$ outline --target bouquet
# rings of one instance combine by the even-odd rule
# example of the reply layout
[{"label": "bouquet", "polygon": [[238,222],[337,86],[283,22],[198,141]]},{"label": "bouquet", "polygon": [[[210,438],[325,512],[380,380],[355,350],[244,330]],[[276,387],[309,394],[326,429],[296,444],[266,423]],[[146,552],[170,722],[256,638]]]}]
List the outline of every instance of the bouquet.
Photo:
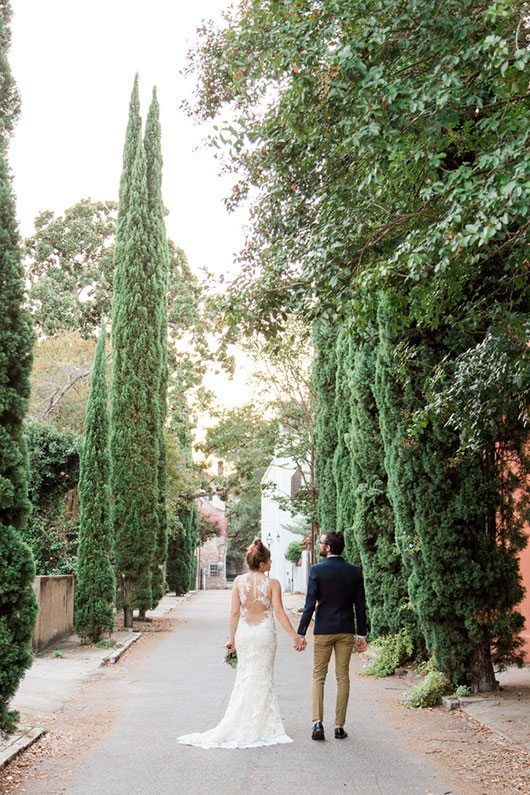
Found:
[{"label": "bouquet", "polygon": [[234,649],[234,651],[228,651],[226,655],[225,654],[224,662],[234,668],[237,666],[237,653]]}]

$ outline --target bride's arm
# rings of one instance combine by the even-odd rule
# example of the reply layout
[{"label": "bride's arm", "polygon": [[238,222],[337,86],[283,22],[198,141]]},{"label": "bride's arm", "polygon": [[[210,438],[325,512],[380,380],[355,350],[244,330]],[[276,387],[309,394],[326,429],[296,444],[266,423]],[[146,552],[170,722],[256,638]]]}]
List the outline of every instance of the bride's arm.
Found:
[{"label": "bride's arm", "polygon": [[282,600],[281,587],[279,581],[275,579],[271,579],[270,585],[271,587],[271,599],[275,615],[277,619],[283,628],[290,636],[292,638],[294,647],[298,650],[302,650],[305,646],[305,642],[303,638],[299,638],[284,609]]},{"label": "bride's arm", "polygon": [[237,583],[237,577],[234,581],[232,589],[229,628],[229,638],[226,646],[229,651],[235,651],[235,636],[240,616],[240,604],[239,593]]}]

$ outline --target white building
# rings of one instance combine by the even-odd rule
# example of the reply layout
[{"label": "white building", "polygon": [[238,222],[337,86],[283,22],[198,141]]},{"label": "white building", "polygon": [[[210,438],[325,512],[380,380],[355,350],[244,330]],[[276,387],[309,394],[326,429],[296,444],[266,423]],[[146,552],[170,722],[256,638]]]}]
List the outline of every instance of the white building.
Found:
[{"label": "white building", "polygon": [[270,576],[280,580],[283,592],[299,592],[306,593],[309,564],[309,551],[304,548],[299,564],[293,564],[284,557],[290,543],[294,541],[301,543],[308,531],[306,518],[300,515],[293,517],[290,512],[281,506],[282,498],[292,498],[300,487],[301,474],[296,464],[288,459],[275,457],[267,469],[261,481],[262,486],[273,486],[263,489],[261,503],[261,540],[271,551],[272,562]]}]

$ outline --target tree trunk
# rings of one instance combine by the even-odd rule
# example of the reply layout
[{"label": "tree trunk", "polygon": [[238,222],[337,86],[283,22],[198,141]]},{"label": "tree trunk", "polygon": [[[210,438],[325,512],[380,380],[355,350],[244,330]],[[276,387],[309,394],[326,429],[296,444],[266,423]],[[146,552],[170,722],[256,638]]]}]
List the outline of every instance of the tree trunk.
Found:
[{"label": "tree trunk", "polygon": [[124,624],[124,628],[133,628],[133,618],[132,593],[132,588],[129,580],[125,579],[123,585],[123,602]]},{"label": "tree trunk", "polygon": [[142,609],[139,609],[138,619],[144,621],[146,617],[146,609],[144,608],[140,608]]},{"label": "tree trunk", "polygon": [[495,676],[492,662],[490,645],[487,642],[476,646],[471,656],[469,668],[471,677],[470,688],[474,693],[497,690],[499,686]]}]

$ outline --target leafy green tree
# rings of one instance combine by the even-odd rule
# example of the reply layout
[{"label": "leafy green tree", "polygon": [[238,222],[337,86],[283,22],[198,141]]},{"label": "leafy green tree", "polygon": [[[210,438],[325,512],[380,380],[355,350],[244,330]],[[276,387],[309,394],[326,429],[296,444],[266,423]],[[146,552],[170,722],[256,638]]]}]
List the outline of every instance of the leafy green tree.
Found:
[{"label": "leafy green tree", "polygon": [[27,496],[28,467],[26,447],[23,432],[23,418],[27,408],[33,336],[29,319],[22,307],[24,283],[13,196],[7,163],[6,144],[18,106],[18,99],[6,56],[10,40],[9,26],[11,15],[10,3],[4,1],[0,5],[0,263],[0,634],[0,734],[9,734],[16,727],[17,713],[9,710],[9,703],[32,660],[30,644],[36,612],[36,605],[32,587],[34,567],[30,549],[23,541],[20,532],[26,523],[30,505]]},{"label": "leafy green tree", "polygon": [[357,273],[363,280],[392,275],[397,286],[410,277],[415,310],[433,322],[447,314],[448,304],[464,290],[467,277],[497,251],[516,263],[511,282],[520,274],[526,243],[528,205],[524,185],[528,177],[527,138],[528,60],[524,4],[447,3],[441,10],[435,0],[398,10],[393,2],[300,1],[295,10],[285,4],[265,4],[255,1],[235,3],[225,14],[225,21],[204,26],[189,61],[198,78],[196,113],[201,117],[223,116],[214,141],[241,177],[231,197],[233,204],[246,199],[250,187],[256,187],[251,235],[244,253],[244,272],[233,284],[236,318],[245,305],[263,326],[274,329],[290,308],[314,314],[341,311],[345,297],[355,295]]},{"label": "leafy green tree", "polygon": [[112,547],[112,526],[110,512],[110,467],[108,402],[105,349],[106,327],[103,321],[96,351],[85,428],[79,480],[80,514],[79,547],[77,565],[77,582],[75,598],[75,626],[79,635],[95,643],[114,628],[115,575],[111,561]]},{"label": "leafy green tree", "polygon": [[318,493],[315,460],[315,408],[313,378],[313,347],[310,330],[305,322],[291,318],[283,331],[270,340],[265,339],[263,335],[255,334],[245,339],[244,350],[250,353],[255,369],[253,380],[259,398],[278,425],[274,450],[276,457],[289,461],[296,468],[299,485],[292,493],[283,497],[275,493],[274,499],[296,519],[300,532],[310,531],[314,538],[317,526],[317,509]]},{"label": "leafy green tree", "polygon": [[[528,60],[524,4],[428,3],[397,8],[393,2],[344,2],[265,4],[251,0],[227,10],[225,24],[206,26],[191,61],[199,76],[197,113],[205,118],[223,114],[217,140],[241,178],[233,190],[232,204],[253,194],[252,229],[243,254],[244,272],[231,287],[226,319],[274,335],[291,312],[339,325],[359,291],[394,293],[398,304],[389,307],[377,353],[376,392],[397,541],[413,604],[429,647],[453,680],[468,679],[477,690],[492,686],[491,643],[504,661],[517,658],[519,620],[514,606],[520,598],[515,555],[525,542],[515,494],[527,495],[528,460],[522,444],[529,387],[524,315],[528,307],[527,249],[528,231]],[[361,337],[370,322],[359,310],[349,321]],[[476,590],[464,609],[458,586],[473,582]],[[442,569],[454,602],[440,599]],[[481,562],[483,576],[478,576],[473,559]],[[227,121],[227,106],[236,112]]]},{"label": "leafy green tree", "polygon": [[77,435],[67,431],[61,431],[49,422],[27,421],[24,425],[24,435],[29,457],[29,474],[28,495],[31,505],[31,511],[27,524],[20,532],[32,550],[37,575],[69,574],[75,572],[78,535],[77,487],[79,476],[79,453],[80,441]]},{"label": "leafy green tree", "polygon": [[111,427],[111,475],[117,585],[121,592],[125,626],[132,627],[134,605],[142,612],[152,606],[152,570],[158,530],[159,403],[160,387],[160,295],[159,267],[149,225],[149,208],[145,154],[140,132],[137,79],[132,94],[125,146],[116,236],[116,267],[114,285],[112,329],[113,347],[113,369]]},{"label": "leafy green tree", "polygon": [[227,499],[227,511],[229,522],[229,547],[231,558],[240,559],[260,528],[261,506],[261,480],[274,455],[275,446],[277,439],[278,425],[274,418],[268,419],[256,405],[252,403],[224,411],[218,415],[216,424],[207,429],[205,441],[200,447],[207,456],[214,455],[225,463],[222,477],[213,482]]},{"label": "leafy green tree", "polygon": [[94,202],[88,199],[83,199],[65,211],[63,215],[57,216],[51,211],[44,211],[35,218],[35,233],[25,241],[26,275],[29,282],[28,304],[35,326],[41,335],[50,336],[66,331],[78,331],[83,338],[88,338],[99,326],[101,317],[110,318],[114,262],[114,236],[116,220],[116,204],[112,202]]}]

